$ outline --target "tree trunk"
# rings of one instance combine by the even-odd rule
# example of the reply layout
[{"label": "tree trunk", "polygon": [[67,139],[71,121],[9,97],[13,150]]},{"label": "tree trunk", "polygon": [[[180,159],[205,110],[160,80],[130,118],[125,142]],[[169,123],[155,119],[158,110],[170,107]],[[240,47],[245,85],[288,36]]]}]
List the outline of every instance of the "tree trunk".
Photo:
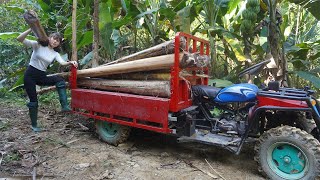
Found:
[{"label": "tree trunk", "polygon": [[[168,69],[173,65],[174,59],[174,54],[170,54],[170,55],[159,56],[151,58],[147,58],[133,61],[129,62],[119,63],[121,64],[115,64],[107,66],[101,66],[94,68],[79,70],[77,73],[77,77],[81,78],[82,77],[99,77],[114,74],[119,74],[132,72],[147,71],[151,70]],[[182,53],[179,58],[182,59]]]},{"label": "tree trunk", "polygon": [[38,39],[40,41],[44,42],[48,41],[48,38],[43,27],[42,27],[40,22],[36,14],[32,11],[27,11],[23,16],[25,20],[30,27],[33,32]]},{"label": "tree trunk", "polygon": [[122,92],[126,93],[143,95],[159,97],[170,97],[170,82],[168,81],[145,81],[123,80],[115,80],[97,79],[93,79],[87,78],[89,79],[82,79],[78,80],[78,86],[81,87],[85,87],[91,89],[105,90],[118,92]]},{"label": "tree trunk", "polygon": [[270,15],[269,30],[268,40],[270,45],[270,50],[275,62],[277,66],[277,73],[273,73],[273,77],[274,76],[276,81],[280,81],[282,86],[287,84],[282,80],[285,80],[287,71],[285,66],[287,65],[284,58],[283,51],[281,51],[282,44],[281,39],[281,35],[279,26],[281,16],[279,12],[277,12],[276,5],[276,1],[269,0],[269,11]]},{"label": "tree trunk", "polygon": [[96,67],[98,66],[99,58],[99,52],[98,54],[99,46],[99,0],[94,0],[94,5],[93,22],[93,52],[92,67]]},{"label": "tree trunk", "polygon": [[77,4],[77,0],[73,0],[72,15],[72,58],[71,56],[72,61],[77,61],[77,43],[76,45],[77,39],[76,34],[77,30],[76,23],[76,18]]},{"label": "tree trunk", "polygon": [[148,72],[144,72],[128,73],[124,74],[110,75],[103,78],[109,79],[124,80],[156,80],[169,81],[171,77],[171,76],[170,72],[164,72],[166,71],[161,72],[149,71]]},{"label": "tree trunk", "polygon": [[[169,69],[173,66],[175,54],[171,54],[167,55],[159,56],[148,58],[116,64],[105,66],[100,66],[95,68],[80,70],[77,73],[77,77],[100,77],[112,74],[118,74],[134,72],[142,72],[154,70],[158,70]],[[180,60],[179,58],[180,64],[180,68],[192,67],[196,66],[197,67],[208,67],[210,62],[210,58],[205,55],[201,55],[198,53],[179,53]]]},{"label": "tree trunk", "polygon": [[217,74],[215,73],[218,73],[216,68],[217,68],[218,63],[217,62],[217,57],[216,42],[214,37],[210,36],[209,37],[211,46],[210,47],[210,52],[212,52],[211,55],[211,66],[210,75],[214,77],[217,77]]},{"label": "tree trunk", "polygon": [[[155,70],[170,70],[174,63],[174,54],[166,55],[143,59],[115,64],[110,65],[106,66],[101,66],[94,68],[79,70],[77,72],[77,78],[90,77],[105,77],[109,75],[121,74],[125,73],[138,72],[143,72]],[[210,62],[210,58],[206,55],[201,55],[198,53],[180,53],[179,58],[180,56],[180,68],[195,67],[208,67]],[[60,73],[52,75],[58,75],[67,78],[70,73]]]}]

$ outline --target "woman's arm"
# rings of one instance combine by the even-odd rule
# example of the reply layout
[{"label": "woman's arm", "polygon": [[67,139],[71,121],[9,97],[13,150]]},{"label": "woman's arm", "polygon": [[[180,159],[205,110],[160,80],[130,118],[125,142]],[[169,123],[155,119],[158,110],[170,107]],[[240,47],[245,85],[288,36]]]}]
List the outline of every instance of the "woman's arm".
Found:
[{"label": "woman's arm", "polygon": [[77,68],[78,67],[78,63],[75,61],[64,61],[59,63],[64,66],[67,65],[72,65],[76,67]]},{"label": "woman's arm", "polygon": [[55,53],[57,54],[55,58],[60,64],[64,66],[68,65],[72,65],[76,67],[77,68],[78,67],[78,63],[75,61],[64,61],[58,52]]},{"label": "woman's arm", "polygon": [[17,39],[19,42],[23,42],[24,40],[31,31],[30,27],[29,29],[22,33],[17,37]]}]

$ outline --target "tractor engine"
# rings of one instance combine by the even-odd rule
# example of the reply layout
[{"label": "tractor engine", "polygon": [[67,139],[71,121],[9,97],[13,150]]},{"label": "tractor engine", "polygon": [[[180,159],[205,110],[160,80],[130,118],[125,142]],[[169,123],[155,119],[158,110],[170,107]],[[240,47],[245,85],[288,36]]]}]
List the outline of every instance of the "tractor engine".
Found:
[{"label": "tractor engine", "polygon": [[218,122],[218,129],[222,132],[229,134],[237,134],[241,135],[244,134],[245,130],[245,119],[244,119],[239,115],[235,115],[227,113],[222,115]]}]

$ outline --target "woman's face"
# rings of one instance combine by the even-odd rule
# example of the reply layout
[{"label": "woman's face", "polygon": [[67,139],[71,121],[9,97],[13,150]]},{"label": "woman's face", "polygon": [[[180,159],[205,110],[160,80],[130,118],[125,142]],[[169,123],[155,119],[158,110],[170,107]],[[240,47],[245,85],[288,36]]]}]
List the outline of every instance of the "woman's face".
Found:
[{"label": "woman's face", "polygon": [[59,39],[55,39],[54,37],[49,37],[49,43],[50,47],[55,48],[59,46],[60,44],[60,43]]}]

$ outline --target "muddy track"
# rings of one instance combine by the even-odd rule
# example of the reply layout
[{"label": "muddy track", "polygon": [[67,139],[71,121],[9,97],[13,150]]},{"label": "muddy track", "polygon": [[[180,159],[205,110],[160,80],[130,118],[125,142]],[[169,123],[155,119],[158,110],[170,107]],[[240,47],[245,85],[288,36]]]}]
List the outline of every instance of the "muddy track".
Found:
[{"label": "muddy track", "polygon": [[83,117],[70,114],[61,114],[51,109],[43,109],[40,105],[39,122],[47,131],[35,134],[30,131],[30,124],[26,107],[21,107],[7,103],[0,103],[1,108],[0,111],[0,178],[11,177],[15,176],[18,179],[32,179],[32,176],[37,176],[37,179],[113,179],[179,179],[183,180],[188,179],[218,179],[237,180],[250,179],[255,180],[264,179],[258,171],[257,166],[253,159],[253,150],[252,146],[246,146],[241,154],[237,156],[224,149],[198,144],[177,144],[175,137],[159,134],[137,129],[133,130],[129,139],[126,143],[121,144],[117,147],[106,144],[100,141],[94,133],[94,127],[90,121]]}]

